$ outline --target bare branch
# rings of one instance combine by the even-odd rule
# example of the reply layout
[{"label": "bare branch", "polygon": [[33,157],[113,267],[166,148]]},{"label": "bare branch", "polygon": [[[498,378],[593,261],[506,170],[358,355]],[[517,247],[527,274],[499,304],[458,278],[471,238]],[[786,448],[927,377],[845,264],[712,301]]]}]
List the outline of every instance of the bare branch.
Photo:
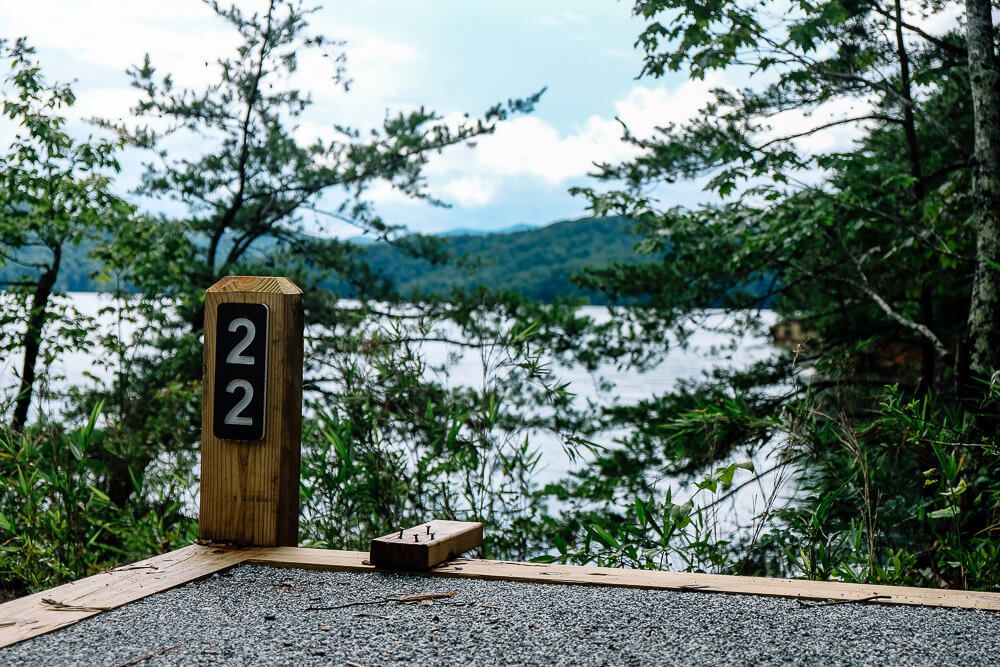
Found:
[{"label": "bare branch", "polygon": [[962,58],[967,57],[967,50],[962,46],[950,43],[940,38],[928,33],[919,27],[897,18],[894,13],[885,10],[877,5],[872,6],[873,11],[890,20],[896,23],[903,28],[913,33],[918,35],[938,47]]},{"label": "bare branch", "polygon": [[880,120],[885,122],[900,123],[899,119],[889,116],[881,114],[870,114],[861,116],[841,119],[822,124],[805,131],[794,134],[776,138],[768,141],[754,148],[754,150],[762,150],[775,144],[808,136],[820,131],[841,125],[858,122],[866,120]]},{"label": "bare branch", "polygon": [[940,358],[947,360],[951,358],[951,353],[938,336],[927,326],[906,317],[897,312],[885,299],[872,288],[860,264],[852,253],[846,252],[861,277],[861,282],[848,280],[846,282],[853,285],[860,290],[874,302],[888,317],[902,326],[919,334],[933,345]]}]

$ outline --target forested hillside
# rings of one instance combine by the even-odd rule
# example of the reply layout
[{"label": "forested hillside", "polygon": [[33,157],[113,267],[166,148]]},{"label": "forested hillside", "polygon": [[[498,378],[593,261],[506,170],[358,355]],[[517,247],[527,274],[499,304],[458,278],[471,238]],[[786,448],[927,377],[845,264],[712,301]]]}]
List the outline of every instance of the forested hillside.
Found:
[{"label": "forested hillside", "polygon": [[435,265],[427,259],[411,257],[387,243],[367,245],[367,258],[374,270],[392,280],[401,294],[427,293],[443,295],[458,289],[467,289],[481,286],[511,291],[532,299],[549,302],[559,297],[587,296],[592,303],[605,303],[606,296],[582,290],[572,280],[573,276],[609,263],[634,261],[634,247],[640,238],[623,217],[609,217],[564,221],[531,230],[500,234],[447,236],[442,248],[458,261]]},{"label": "forested hillside", "polygon": [[[586,269],[613,263],[634,261],[634,246],[640,240],[623,217],[570,219],[541,227],[516,226],[510,231],[478,233],[463,229],[440,234],[440,250],[452,260],[442,263],[401,251],[396,244],[385,241],[371,243],[355,240],[360,249],[360,260],[368,262],[373,271],[395,286],[399,293],[407,297],[420,294],[445,295],[453,291],[482,286],[510,291],[528,298],[549,302],[560,297],[586,297],[591,303],[605,303],[606,296],[579,288],[570,278]],[[56,288],[65,291],[108,291],[119,286],[94,278],[102,266],[90,256],[94,245],[91,240],[65,248]],[[0,284],[15,282],[34,273],[30,265],[49,259],[49,250],[33,248],[22,252],[18,257],[22,264],[12,262],[0,266]],[[322,287],[336,290],[346,297],[356,297],[357,291],[349,282],[332,280],[322,282]],[[251,250],[265,256],[274,249],[273,239],[260,239]],[[219,245],[226,250],[233,244],[227,237]]]}]

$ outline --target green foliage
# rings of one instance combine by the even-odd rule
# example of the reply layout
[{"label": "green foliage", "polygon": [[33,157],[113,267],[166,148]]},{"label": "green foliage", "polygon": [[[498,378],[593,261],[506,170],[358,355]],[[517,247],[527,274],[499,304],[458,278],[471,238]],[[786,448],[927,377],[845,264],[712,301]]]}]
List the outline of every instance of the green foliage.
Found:
[{"label": "green foliage", "polygon": [[[813,578],[835,578],[851,581],[937,585],[945,582],[967,588],[997,588],[996,540],[991,536],[1000,513],[994,471],[999,463],[996,434],[981,432],[968,417],[930,396],[908,399],[898,387],[888,387],[878,408],[863,421],[848,422],[844,417],[827,421],[831,442],[811,444],[808,476],[803,479],[806,496],[802,505],[779,512],[780,524],[787,528],[768,536],[766,550],[777,559],[771,566]],[[997,394],[988,400],[995,406]]]},{"label": "green foliage", "polygon": [[[70,86],[46,83],[33,50],[23,37],[10,44],[0,39],[0,63],[10,63],[10,70],[3,82],[2,118],[10,123],[15,136],[7,151],[0,156],[0,265],[13,264],[18,267],[2,297],[3,308],[0,312],[0,353],[22,352],[21,382],[16,395],[11,424],[15,432],[26,425],[40,369],[44,371],[46,361],[70,346],[81,346],[88,323],[71,308],[56,309],[51,302],[62,271],[63,256],[70,247],[93,243],[131,217],[132,207],[112,192],[111,175],[118,171],[115,143],[90,137],[83,141],[73,139],[66,129],[66,118],[59,115],[76,101]],[[53,335],[52,323],[61,319],[62,329]]]},{"label": "green foliage", "polygon": [[[203,290],[225,274],[287,275],[306,289],[308,415],[303,441],[302,541],[321,546],[363,548],[370,537],[433,517],[481,519],[488,525],[485,556],[718,572],[993,589],[1000,587],[1000,463],[997,459],[998,379],[970,373],[966,352],[975,236],[969,232],[972,134],[968,73],[960,34],[933,36],[903,24],[903,13],[871,3],[794,3],[776,19],[766,3],[637,1],[646,77],[684,71],[697,80],[717,70],[754,75],[757,88],[721,89],[695,119],[641,136],[624,132],[638,158],[598,168],[600,183],[576,191],[590,202],[594,219],[506,237],[438,239],[408,234],[381,219],[364,196],[368,187],[385,181],[406,195],[438,204],[422,179],[429,156],[492,131],[498,121],[532,109],[540,94],[498,105],[456,127],[426,109],[391,115],[371,134],[334,124],[333,139],[302,143],[295,130],[310,97],[289,85],[301,55],[314,49],[328,56],[333,84],[347,87],[341,44],[307,32],[309,11],[293,0],[273,0],[261,14],[210,3],[243,41],[234,55],[219,62],[219,81],[200,90],[180,89],[148,59],[129,73],[142,98],[135,113],[151,126],[104,126],[132,145],[160,152],[145,174],[138,195],[176,200],[186,212],[177,218],[141,217],[107,193],[115,143],[70,141],[55,110],[73,100],[68,87],[45,87],[24,43],[13,46],[15,95],[3,109],[31,133],[0,166],[2,250],[16,261],[37,261],[27,244],[57,229],[46,270],[55,286],[63,245],[84,247],[117,297],[106,314],[137,334],[96,336],[85,321],[53,329],[47,295],[40,309],[22,295],[0,330],[9,342],[16,321],[39,322],[8,349],[52,338],[49,348],[92,346],[111,382],[71,390],[66,418],[86,424],[71,432],[46,421],[0,430],[0,575],[10,588],[37,588],[191,539],[192,521],[176,499],[195,469],[200,396]],[[762,334],[768,305],[797,333],[787,351],[745,369],[721,369],[634,404],[597,405],[577,400],[551,368],[556,362],[647,370],[699,331]],[[656,189],[679,178],[701,178],[717,203],[694,210],[661,206]],[[567,478],[538,487],[542,435],[557,439],[577,467]],[[365,246],[305,232],[305,214],[355,225],[376,242]],[[83,216],[59,210],[44,188],[77,195],[82,182],[102,193]],[[800,140],[849,126],[857,139],[849,150],[804,150]],[[726,507],[754,485],[764,496],[748,523],[732,526]],[[202,136],[200,154],[184,160],[163,151],[168,135]],[[611,318],[598,323],[578,312],[579,296],[609,300]],[[456,378],[457,350],[478,356],[477,373]],[[818,119],[828,103],[858,106],[858,114]],[[640,234],[635,255],[624,253],[627,225]],[[129,224],[106,229],[101,211]],[[611,236],[599,252],[582,241]],[[920,2],[918,10],[940,11],[945,5]],[[789,113],[806,127],[786,129]],[[557,256],[560,268],[537,266]],[[570,287],[565,274],[583,271]]]},{"label": "green foliage", "polygon": [[[616,309],[617,332],[595,339],[592,353],[643,368],[696,329],[704,303],[718,304],[732,316],[732,335],[762,327],[754,310],[769,302],[798,334],[787,354],[741,372],[722,372],[635,405],[606,409],[598,425],[628,430],[565,494],[587,500],[563,522],[565,531],[586,548],[564,550],[563,558],[580,561],[606,558],[609,549],[627,562],[662,539],[636,512],[622,513],[623,499],[662,497],[663,475],[687,474],[703,491],[719,484],[697,476],[768,448],[774,464],[756,474],[795,485],[791,499],[770,503],[752,530],[711,537],[719,559],[678,560],[669,565],[790,576],[986,588],[996,588],[996,500],[990,480],[997,477],[995,399],[968,370],[968,327],[976,233],[971,226],[972,111],[962,35],[932,35],[909,25],[900,10],[870,3],[794,3],[779,21],[765,3],[704,5],[657,0],[636,2],[633,11],[647,23],[638,43],[645,52],[645,76],[661,77],[678,70],[700,79],[714,70],[757,77],[757,87],[714,90],[714,99],[688,123],[664,126],[649,136],[624,135],[641,155],[619,165],[603,165],[599,177],[612,185],[579,189],[596,215],[626,215],[648,234],[639,249],[649,260],[588,271],[582,284],[621,303],[638,302],[644,307]],[[655,189],[678,178],[700,178],[720,203],[694,210],[661,207]],[[802,141],[839,127],[852,127],[856,138],[850,149],[810,151]],[[906,9],[935,13],[945,5],[920,2]],[[590,514],[615,517],[595,533]],[[717,506],[709,501],[689,510],[698,517]],[[698,531],[684,554],[701,554]],[[649,505],[664,522],[671,504]],[[831,102],[853,111],[823,116]]]},{"label": "green foliage", "polygon": [[[669,487],[660,502],[652,496],[633,496],[630,503],[619,501],[619,509],[604,508],[575,514],[574,518],[582,527],[580,537],[572,544],[564,540],[556,540],[557,554],[535,558],[540,562],[563,561],[642,569],[681,569],[700,572],[732,572],[740,564],[734,560],[730,536],[720,534],[717,515],[711,511],[732,489],[738,470],[754,472],[753,463],[738,462],[716,468],[697,483],[693,494],[682,503],[675,502]],[[714,498],[703,506],[697,504],[704,491]]]},{"label": "green foliage", "polygon": [[[545,507],[539,506],[535,475],[541,455],[531,441],[542,429],[554,429],[524,410],[559,410],[572,398],[542,361],[538,323],[504,320],[482,313],[464,324],[463,344],[478,357],[473,369],[468,362],[461,368],[482,377],[478,386],[470,379],[446,388],[433,380],[434,374],[456,368],[448,362],[440,369],[431,369],[425,353],[405,342],[400,354],[399,344],[443,323],[424,318],[382,326],[371,336],[365,358],[345,360],[336,401],[322,401],[318,405],[335,406],[310,421],[304,434],[303,488],[303,536],[312,543],[363,549],[371,538],[432,517],[481,521],[490,526],[484,550],[490,556],[527,558],[543,548],[535,525]],[[554,431],[571,455],[588,445],[569,432]]]},{"label": "green foliage", "polygon": [[[572,280],[586,268],[596,268],[610,263],[634,261],[633,247],[640,237],[631,232],[629,223],[620,218],[563,221],[511,233],[450,235],[444,238],[427,239],[436,252],[427,257],[414,257],[411,251],[416,241],[408,238],[388,242],[360,243],[350,251],[369,265],[371,272],[404,296],[425,295],[446,296],[452,292],[499,286],[524,297],[544,302],[582,297],[593,303],[603,303],[605,295],[582,291]],[[109,266],[121,266],[137,258],[109,256],[106,247],[95,248],[93,242],[83,242],[80,247],[67,248],[56,289],[76,291],[106,291],[113,289],[103,263],[95,260],[105,258]],[[138,236],[139,230],[118,233],[121,247],[144,247],[159,250],[156,256],[142,256],[151,266],[142,270],[148,272],[155,266],[164,271],[185,250],[181,248],[164,248],[163,228],[150,227],[147,233],[159,232],[153,239],[140,238],[122,239],[125,234]],[[319,284],[324,288],[349,297],[358,295],[359,289],[345,279],[333,276]],[[249,246],[253,254],[266,257],[274,253],[279,242],[267,236]],[[0,281],[16,281],[25,274],[24,269],[14,264],[0,267]],[[232,236],[228,235],[220,243],[220,249],[228,253]],[[33,261],[34,253],[25,251],[23,259]],[[191,252],[196,252],[194,245],[185,248]]]},{"label": "green foliage", "polygon": [[[297,121],[311,103],[308,95],[288,84],[306,52],[326,56],[333,86],[348,87],[340,43],[308,32],[309,11],[300,2],[274,0],[263,13],[246,13],[236,6],[210,5],[243,40],[236,53],[218,62],[219,81],[200,90],[176,88],[170,74],[160,75],[148,58],[130,71],[134,86],[143,94],[135,115],[156,120],[155,127],[106,124],[128,142],[157,151],[171,133],[202,135],[201,154],[191,159],[164,158],[149,164],[138,194],[176,200],[188,211],[182,219],[139,219],[103,252],[104,271],[120,285],[138,290],[124,301],[131,312],[151,317],[142,346],[130,349],[128,369],[119,363],[115,388],[98,396],[114,409],[118,432],[146,451],[136,451],[136,465],[147,466],[159,451],[191,450],[196,441],[201,356],[199,338],[203,323],[203,290],[225,275],[287,275],[305,289],[307,323],[339,328],[336,336],[313,336],[308,373],[323,375],[332,355],[354,353],[375,317],[370,300],[393,298],[389,285],[370,270],[358,245],[303,232],[303,213],[309,211],[322,219],[345,220],[384,239],[397,231],[379,219],[362,195],[369,186],[382,181],[413,197],[427,199],[421,172],[430,155],[492,130],[494,124],[512,114],[530,110],[538,95],[492,107],[480,118],[452,126],[427,109],[387,116],[380,128],[367,134],[333,122],[334,139],[303,142],[297,138]],[[339,305],[340,293],[320,287],[333,281],[349,284],[361,303],[360,307]],[[341,202],[333,211],[321,209],[319,201],[326,194]],[[270,241],[263,254],[252,249],[256,241]],[[412,253],[433,253],[434,248],[412,247]]]},{"label": "green foliage", "polygon": [[19,434],[0,427],[0,479],[4,485],[0,497],[0,588],[7,594],[20,594],[86,576],[115,565],[190,543],[195,535],[195,522],[183,515],[178,496],[189,481],[169,477],[160,479],[152,472],[132,480],[133,492],[126,503],[114,504],[104,489],[110,474],[104,461],[109,447],[98,424],[101,406],[97,405],[81,428],[68,432],[53,424],[41,424]]},{"label": "green foliage", "polygon": [[[62,445],[61,435],[44,425],[12,429],[18,471],[35,462],[44,477],[29,480],[33,501],[48,502],[49,479],[64,479],[66,488],[93,488],[103,494],[72,506],[103,524],[122,544],[107,542],[122,558],[167,547],[188,528],[161,538],[145,521],[159,518],[171,526],[190,526],[189,510],[157,499],[176,497],[176,487],[141,486],[164,470],[167,478],[188,481],[196,462],[201,395],[203,290],[225,274],[287,275],[305,289],[308,327],[306,385],[311,421],[306,429],[304,539],[333,546],[356,545],[389,525],[431,510],[449,516],[478,517],[497,527],[522,526],[488,545],[489,553],[535,553],[525,535],[536,513],[531,486],[537,459],[528,434],[545,427],[526,406],[546,406],[554,411],[569,399],[564,387],[550,376],[538,347],[585,326],[568,305],[542,307],[508,292],[472,291],[405,304],[388,280],[369,267],[363,246],[303,231],[303,213],[350,223],[410,256],[439,262],[447,257],[437,241],[406,234],[382,221],[363,197],[368,186],[385,181],[407,195],[437,203],[425,190],[422,171],[430,155],[492,131],[498,121],[531,109],[539,94],[490,108],[481,117],[455,125],[424,109],[389,116],[370,134],[334,124],[334,139],[304,143],[297,139],[296,121],[309,105],[308,95],[289,86],[299,58],[311,49],[330,56],[333,83],[346,85],[340,44],[308,33],[308,11],[295,1],[273,1],[260,15],[213,3],[212,7],[243,39],[235,55],[219,61],[219,81],[201,90],[181,90],[147,60],[129,73],[142,98],[134,114],[152,122],[147,126],[102,125],[128,144],[157,151],[136,194],[177,200],[187,211],[180,219],[132,216],[128,224],[92,239],[99,279],[107,281],[115,298],[103,314],[119,324],[105,336],[80,327],[109,381],[71,389],[64,419],[85,418],[94,403],[105,405],[99,446],[89,446],[72,468],[31,453]],[[452,340],[480,354],[485,381],[477,388],[447,382],[448,360],[431,368],[418,349],[423,342]],[[46,559],[60,563],[49,578],[38,578],[44,556],[31,557],[28,569],[10,572],[11,585],[35,587],[78,575],[107,561],[104,547],[81,560],[60,552]],[[17,539],[47,544],[60,534],[63,512],[44,527],[12,524],[11,549],[23,548]],[[199,134],[202,154],[180,160],[161,151],[166,137],[180,133]],[[93,537],[92,527],[75,517],[67,549]],[[562,441],[569,452],[582,445],[569,434]],[[331,211],[319,206],[324,195],[340,203]],[[20,508],[11,489],[2,501]],[[11,233],[3,239],[18,248],[21,240]]]}]

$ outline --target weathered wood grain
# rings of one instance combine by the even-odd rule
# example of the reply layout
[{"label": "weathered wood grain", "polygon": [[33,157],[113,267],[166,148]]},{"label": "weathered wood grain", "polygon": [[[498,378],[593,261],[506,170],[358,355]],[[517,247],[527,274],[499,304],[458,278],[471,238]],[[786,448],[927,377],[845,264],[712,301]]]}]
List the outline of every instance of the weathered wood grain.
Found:
[{"label": "weathered wood grain", "polygon": [[368,553],[359,551],[334,550],[298,547],[276,547],[274,548],[258,548],[244,561],[248,564],[316,570],[355,572],[375,572],[376,568],[370,564]]},{"label": "weathered wood grain", "polygon": [[[302,291],[285,277],[226,277],[208,289],[205,300],[204,383],[201,457],[200,538],[208,541],[269,546],[297,545],[301,423],[303,344]],[[252,443],[219,439],[213,433],[213,404],[217,343],[217,308],[223,302],[267,304],[269,313],[267,365],[266,431],[263,441]]]}]

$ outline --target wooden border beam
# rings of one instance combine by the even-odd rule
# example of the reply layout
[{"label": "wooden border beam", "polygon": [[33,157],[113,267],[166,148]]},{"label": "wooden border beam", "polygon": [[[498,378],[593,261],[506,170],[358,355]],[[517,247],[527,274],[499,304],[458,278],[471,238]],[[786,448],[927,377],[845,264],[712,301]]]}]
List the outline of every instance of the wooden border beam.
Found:
[{"label": "wooden border beam", "polygon": [[[228,548],[195,545],[119,568],[0,605],[0,648],[62,628],[99,613],[202,578],[244,563],[268,566],[365,573],[380,571],[369,564],[367,552],[329,550],[288,547]],[[540,583],[620,587],[691,592],[736,594],[816,600],[976,609],[1000,611],[1000,593],[856,584],[800,580],[559,565],[471,559],[457,559],[415,576],[432,576]]]},{"label": "wooden border beam", "polygon": [[97,614],[210,575],[242,563],[254,554],[252,549],[238,550],[192,545],[169,553],[103,572],[80,580],[0,604],[0,648],[56,630]]},{"label": "wooden border beam", "polygon": [[[458,558],[419,575],[540,583],[602,586],[692,592],[738,594],[830,601],[865,601],[883,604],[980,609],[1000,611],[1000,593],[788,579],[579,566]],[[262,565],[340,571],[376,571],[367,561],[367,554],[363,552],[337,551],[287,547],[261,549],[246,562]]]}]

